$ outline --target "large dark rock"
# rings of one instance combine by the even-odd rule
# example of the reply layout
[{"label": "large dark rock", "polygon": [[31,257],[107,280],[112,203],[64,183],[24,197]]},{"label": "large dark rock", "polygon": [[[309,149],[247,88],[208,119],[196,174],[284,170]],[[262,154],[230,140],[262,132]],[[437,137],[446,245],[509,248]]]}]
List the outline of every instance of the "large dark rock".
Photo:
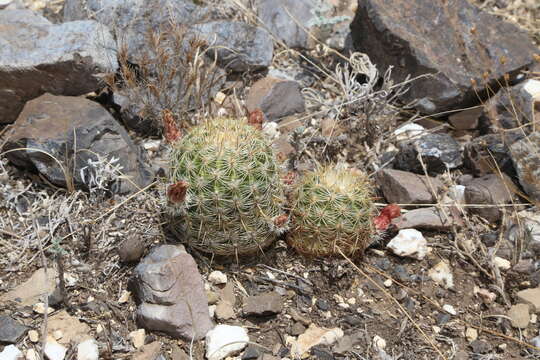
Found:
[{"label": "large dark rock", "polygon": [[[55,96],[50,94],[46,94],[28,102],[14,124],[4,150],[13,150],[7,153],[8,159],[16,165],[37,170],[50,182],[59,186],[67,186],[67,182],[71,178],[75,187],[86,188],[94,186],[97,182],[88,180],[93,177],[98,180],[106,177],[100,176],[102,167],[90,164],[98,159],[96,154],[110,161],[114,158],[119,160],[115,163],[122,167],[121,172],[109,174],[113,184],[103,184],[118,193],[125,193],[146,186],[153,180],[153,176],[145,163],[141,149],[135,145],[123,127],[100,105],[82,97]],[[123,174],[127,178],[120,178]]]},{"label": "large dark rock", "polygon": [[0,315],[0,343],[7,343],[14,344],[18,342],[24,335],[28,329],[26,326],[22,325],[10,317],[4,315]]},{"label": "large dark rock", "polygon": [[418,99],[418,109],[426,113],[433,113],[465,106],[478,101],[477,93],[482,93],[486,87],[486,80],[492,89],[505,82],[502,78],[506,74],[510,74],[512,78],[517,72],[533,63],[533,55],[539,51],[529,37],[515,25],[503,21],[495,16],[482,11],[465,0],[364,0],[358,2],[357,12],[351,26],[354,45],[357,50],[366,53],[382,72],[390,66],[394,67],[392,73],[395,81],[402,81],[409,75],[413,77],[425,74],[433,75],[413,82],[410,89],[403,97],[407,101]]},{"label": "large dark rock", "polygon": [[498,169],[510,176],[514,176],[515,172],[510,155],[508,146],[504,142],[503,137],[499,134],[488,134],[475,138],[464,145],[464,157],[463,161],[465,166],[476,176],[482,176],[487,174],[496,173]]},{"label": "large dark rock", "polygon": [[28,10],[2,10],[0,16],[0,124],[12,123],[21,111],[26,101],[33,99],[47,92],[56,95],[78,96],[96,90],[103,85],[100,75],[107,72],[115,72],[118,66],[116,56],[114,41],[108,29],[103,25],[95,21],[77,21],[54,25],[44,18]]},{"label": "large dark rock", "polygon": [[170,29],[170,22],[173,21],[177,24],[190,25],[201,21],[208,16],[208,9],[197,5],[191,0],[149,0],[145,1],[135,0],[66,0],[64,7],[64,20],[69,21],[85,19],[94,19],[109,26],[113,31],[119,45],[125,46],[130,62],[138,63],[145,57],[151,55],[151,43],[148,39],[149,32],[162,33]]},{"label": "large dark rock", "polygon": [[268,67],[271,63],[273,55],[273,42],[269,33],[262,28],[236,21],[219,20],[192,26],[190,31],[198,38],[205,40],[210,47],[209,55],[216,56],[220,66],[229,70],[239,72],[255,70],[259,70]]},{"label": "large dark rock", "polygon": [[149,330],[162,331],[176,338],[181,338],[187,341],[198,340],[204,337],[213,326],[209,313],[206,295],[202,278],[194,260],[185,250],[183,246],[162,245],[153,249],[141,262],[135,269],[132,281],[138,299],[137,318],[140,325]]}]

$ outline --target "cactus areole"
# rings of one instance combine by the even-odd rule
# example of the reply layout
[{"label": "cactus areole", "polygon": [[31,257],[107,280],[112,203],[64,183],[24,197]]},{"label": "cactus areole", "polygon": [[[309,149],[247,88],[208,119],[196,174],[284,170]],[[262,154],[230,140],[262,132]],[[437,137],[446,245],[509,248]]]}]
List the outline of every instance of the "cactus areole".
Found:
[{"label": "cactus areole", "polygon": [[285,229],[288,219],[282,209],[284,202],[284,193],[279,166],[270,143],[261,132],[240,119],[228,118],[218,118],[198,126],[171,145],[168,197],[168,212],[171,217],[171,229],[188,245],[202,251],[219,255],[236,255],[257,252],[273,242]]},{"label": "cactus areole", "polygon": [[305,175],[297,185],[293,193],[294,201],[291,229],[288,235],[288,243],[301,253],[314,256],[333,255],[339,255],[340,251],[349,256],[362,254],[365,249],[371,242],[374,234],[373,215],[374,206],[372,202],[371,186],[366,176],[358,171],[347,169],[341,169],[333,166],[321,168]]}]

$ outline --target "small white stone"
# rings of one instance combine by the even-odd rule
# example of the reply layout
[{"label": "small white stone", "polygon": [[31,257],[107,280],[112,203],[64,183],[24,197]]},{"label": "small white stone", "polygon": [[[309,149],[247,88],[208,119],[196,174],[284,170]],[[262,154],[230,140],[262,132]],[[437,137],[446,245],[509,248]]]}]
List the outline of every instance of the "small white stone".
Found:
[{"label": "small white stone", "polygon": [[527,92],[534,100],[539,101],[540,101],[540,81],[533,79],[528,79],[523,86],[523,91]]},{"label": "small white stone", "polygon": [[385,287],[391,287],[393,283],[393,280],[392,279],[388,279],[386,280],[385,280],[383,284],[384,284]]},{"label": "small white stone", "polygon": [[29,338],[32,343],[35,343],[39,341],[39,333],[35,330],[31,330],[27,332],[29,333],[28,334]]},{"label": "small white stone", "polygon": [[397,141],[399,141],[408,140],[419,136],[424,133],[425,133],[426,129],[422,126],[418,124],[414,123],[409,123],[400,127],[394,131],[394,135],[395,135]]},{"label": "small white stone", "polygon": [[208,281],[213,284],[216,285],[226,284],[227,282],[227,275],[220,271],[214,271],[210,273],[208,277]]},{"label": "small white stone", "polygon": [[143,146],[144,148],[149,151],[158,151],[161,144],[161,141],[159,140],[150,140],[145,142],[144,141]]},{"label": "small white stone", "polygon": [[133,346],[137,349],[141,348],[145,343],[145,339],[146,335],[145,333],[145,329],[139,329],[129,333],[129,335],[128,335],[132,342]]},{"label": "small white stone", "polygon": [[238,326],[222,325],[218,325],[211,330],[206,335],[206,356],[208,360],[220,360],[240,351],[246,347],[249,341],[249,337],[246,330],[243,328]]},{"label": "small white stone", "polygon": [[448,304],[446,304],[443,306],[443,310],[452,315],[457,315],[457,313],[453,306]]},{"label": "small white stone", "polygon": [[0,9],[2,9],[8,6],[13,0],[0,0]]},{"label": "small white stone", "polygon": [[437,326],[433,326],[433,328],[432,326],[433,330],[436,334],[440,333],[441,329],[441,328]]},{"label": "small white stone", "polygon": [[441,261],[428,271],[428,275],[433,281],[442,286],[446,288],[446,289],[453,288],[454,284],[453,279],[453,275],[451,271],[450,267],[446,261]]},{"label": "small white stone", "polygon": [[[45,312],[45,304],[40,302],[41,303],[38,303],[34,304],[33,309],[33,311],[39,314],[44,314]],[[49,314],[53,312],[54,310],[53,308],[49,307],[48,306],[47,313]]]},{"label": "small white stone", "polygon": [[458,204],[465,204],[465,199],[464,195],[466,187],[462,185],[453,185],[449,187],[448,196]]},{"label": "small white stone", "polygon": [[499,257],[495,257],[493,260],[495,266],[501,270],[507,270],[511,268],[511,262],[503,258]]},{"label": "small white stone", "polygon": [[414,229],[403,229],[387,244],[387,248],[389,248],[395,254],[399,256],[405,257],[409,257],[414,258],[418,260],[422,260],[426,255],[428,251],[426,239],[423,237],[422,233]]},{"label": "small white stone", "polygon": [[52,341],[52,339],[50,339],[46,342],[45,346],[44,351],[46,357],[50,360],[63,360],[65,357],[67,350],[68,349],[55,341]]},{"label": "small white stone", "polygon": [[118,298],[118,303],[121,304],[126,303],[128,302],[131,295],[131,292],[127,291],[128,290],[123,290],[123,291],[119,299]]},{"label": "small white stone", "polygon": [[375,335],[372,342],[375,349],[382,350],[384,350],[386,347],[386,340],[381,337],[377,335]]},{"label": "small white stone", "polygon": [[77,360],[99,360],[99,348],[97,342],[93,339],[89,339],[82,342],[77,345]]},{"label": "small white stone", "polygon": [[25,355],[26,360],[40,360],[39,357],[38,353],[33,349],[29,349],[26,353],[26,357]]},{"label": "small white stone", "polygon": [[208,307],[210,318],[214,318],[215,314],[215,311],[217,307],[217,305],[212,305],[208,306]]},{"label": "small white stone", "polygon": [[103,330],[104,330],[102,325],[100,324],[99,323],[96,327],[96,334],[99,334],[103,332]]},{"label": "small white stone", "polygon": [[355,305],[356,303],[356,299],[354,298],[349,298],[347,301],[347,303],[351,305]]},{"label": "small white stone", "polygon": [[478,337],[478,331],[474,328],[468,327],[466,330],[466,331],[465,335],[468,341],[471,342],[475,341]]},{"label": "small white stone", "polygon": [[537,320],[537,315],[533,313],[532,315],[531,313],[530,322],[530,323],[535,324],[536,324]]},{"label": "small white stone", "polygon": [[228,96],[224,93],[220,91],[219,92],[218,91],[214,97],[214,101],[219,104],[222,105],[227,97]]},{"label": "small white stone", "polygon": [[53,332],[53,336],[55,340],[58,340],[62,338],[63,336],[63,332],[61,330],[57,330]]},{"label": "small white stone", "polygon": [[0,354],[0,360],[18,360],[23,359],[23,354],[16,346],[12,345],[7,345],[4,349]]},{"label": "small white stone", "polygon": [[269,137],[270,139],[274,139],[279,137],[280,133],[278,129],[278,124],[274,122],[265,122],[263,126],[263,133]]}]

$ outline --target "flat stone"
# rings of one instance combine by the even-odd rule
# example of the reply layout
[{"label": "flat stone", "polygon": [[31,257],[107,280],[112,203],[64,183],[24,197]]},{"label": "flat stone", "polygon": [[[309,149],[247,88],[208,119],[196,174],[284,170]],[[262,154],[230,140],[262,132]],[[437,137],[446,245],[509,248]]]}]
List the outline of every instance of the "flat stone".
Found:
[{"label": "flat stone", "polygon": [[[503,174],[502,179],[499,175],[491,174],[472,180],[466,187],[464,194],[466,203],[470,205],[505,205],[511,203],[515,187],[509,177]],[[476,207],[472,206],[468,208],[469,212],[480,216],[491,222],[495,222],[499,220],[502,215],[502,210],[498,206],[484,207]]]},{"label": "flat stone", "polygon": [[538,54],[538,49],[526,33],[514,25],[486,12],[464,0],[439,1],[423,0],[368,0],[359,2],[355,17],[351,25],[353,43],[356,50],[367,54],[380,71],[385,71],[389,66],[393,66],[392,75],[395,82],[402,82],[408,75],[412,78],[429,73],[433,75],[411,82],[410,90],[402,96],[405,103],[418,98],[417,108],[424,113],[437,113],[442,111],[466,107],[479,101],[477,95],[483,92],[487,86],[493,89],[507,82],[502,78],[509,73],[511,82],[520,70],[534,63],[534,54]]},{"label": "flat stone", "polygon": [[540,131],[536,131],[524,138],[511,145],[510,150],[513,162],[518,175],[519,181],[521,185],[532,202],[540,205]]},{"label": "flat stone", "polygon": [[526,329],[528,326],[530,321],[529,306],[530,305],[521,303],[519,304],[512,305],[507,314],[511,321],[512,326],[516,328],[522,329]]},{"label": "flat stone", "polygon": [[13,344],[17,343],[24,335],[29,328],[25,326],[16,321],[12,318],[4,315],[0,315],[0,343],[4,343]]},{"label": "flat stone", "polygon": [[236,21],[219,20],[195,25],[191,27],[190,32],[197,37],[206,41],[210,47],[208,53],[210,57],[216,56],[219,63],[223,68],[233,71],[240,72],[264,69],[270,65],[273,57],[273,42],[269,33],[262,28]]},{"label": "flat stone", "polygon": [[267,121],[277,121],[287,116],[305,111],[305,101],[298,82],[270,77],[265,77],[255,82],[251,87],[248,93],[246,101],[246,106],[249,112],[259,109],[263,112]]},{"label": "flat stone", "polygon": [[538,288],[531,288],[519,291],[516,295],[517,295],[518,299],[522,302],[532,305],[532,311],[536,313],[540,313],[540,287],[536,287]]},{"label": "flat stone", "polygon": [[45,270],[42,268],[35,271],[29,279],[22,284],[0,297],[0,304],[9,301],[14,301],[23,306],[30,306],[40,301],[43,296],[52,293],[56,287],[57,271],[53,268],[47,269],[47,276],[45,276]]},{"label": "flat stone", "polygon": [[94,91],[104,84],[100,77],[101,73],[114,73],[118,67],[114,41],[110,32],[104,25],[92,20],[65,23],[56,25],[29,10],[2,10],[0,14],[0,75],[0,124],[9,124],[16,120],[26,102],[48,92],[58,95],[78,96]]},{"label": "flat stone", "polygon": [[427,230],[450,231],[454,228],[461,228],[464,224],[457,210],[449,207],[445,208],[444,212],[434,207],[430,207],[426,208],[421,208],[412,210],[393,220],[392,222],[396,225],[398,229],[404,229],[411,228],[419,230]]},{"label": "flat stone", "polygon": [[[386,199],[389,203],[408,204],[423,204],[435,202],[435,196],[442,190],[443,185],[438,179],[398,170],[388,169],[382,169],[376,173],[376,180],[378,185],[381,189]],[[432,188],[436,192],[433,194]]]},{"label": "flat stone", "polygon": [[136,312],[138,322],[143,327],[149,330],[162,331],[176,338],[181,338],[187,341],[202,339],[212,327],[203,280],[198,270],[196,262],[185,250],[183,246],[162,245],[153,249],[134,270],[134,276],[131,280],[140,303]]},{"label": "flat stone", "polygon": [[[55,185],[67,187],[66,176],[76,187],[86,189],[98,186],[98,180],[92,181],[93,177],[97,178],[104,177],[102,167],[91,163],[98,161],[97,154],[107,161],[118,160],[115,164],[121,166],[122,174],[131,178],[131,182],[127,180],[122,180],[118,174],[109,174],[112,183],[110,187],[113,192],[124,193],[137,190],[149,184],[153,179],[153,175],[147,165],[141,148],[136,145],[122,126],[115,120],[111,114],[98,104],[82,97],[55,96],[50,94],[45,94],[27,103],[13,126],[11,134],[5,146],[6,150],[21,148],[28,148],[7,153],[7,158],[17,166],[36,169]],[[71,172],[67,177],[60,164]],[[109,181],[106,177],[101,181]],[[110,186],[107,182],[102,186]],[[46,157],[43,152],[51,155]],[[59,160],[59,165],[53,157]]]},{"label": "flat stone", "polygon": [[248,316],[252,315],[257,316],[264,316],[276,314],[281,312],[283,307],[283,301],[280,295],[275,292],[269,292],[264,294],[255,296],[251,296],[245,299],[243,310],[244,315]]}]

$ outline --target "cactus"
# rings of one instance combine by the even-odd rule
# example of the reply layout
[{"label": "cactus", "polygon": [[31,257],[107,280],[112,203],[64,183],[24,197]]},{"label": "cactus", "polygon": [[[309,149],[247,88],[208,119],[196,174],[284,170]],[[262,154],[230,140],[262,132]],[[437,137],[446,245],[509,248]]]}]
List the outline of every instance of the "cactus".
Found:
[{"label": "cactus", "polygon": [[339,254],[339,250],[348,255],[361,254],[369,244],[374,233],[374,226],[372,221],[374,206],[372,202],[369,182],[366,176],[357,170],[343,169],[333,167],[322,167],[305,175],[295,186],[292,194],[294,203],[291,228],[287,238],[289,244],[301,253],[317,256]]},{"label": "cactus", "polygon": [[195,127],[184,137],[172,143],[172,149],[170,157],[170,185],[168,191],[168,211],[172,218],[172,226],[188,245],[205,252],[221,255],[245,254],[255,252],[273,242],[284,229],[288,219],[283,212],[284,194],[279,165],[269,142],[262,133],[242,120],[231,118],[218,118]]}]

